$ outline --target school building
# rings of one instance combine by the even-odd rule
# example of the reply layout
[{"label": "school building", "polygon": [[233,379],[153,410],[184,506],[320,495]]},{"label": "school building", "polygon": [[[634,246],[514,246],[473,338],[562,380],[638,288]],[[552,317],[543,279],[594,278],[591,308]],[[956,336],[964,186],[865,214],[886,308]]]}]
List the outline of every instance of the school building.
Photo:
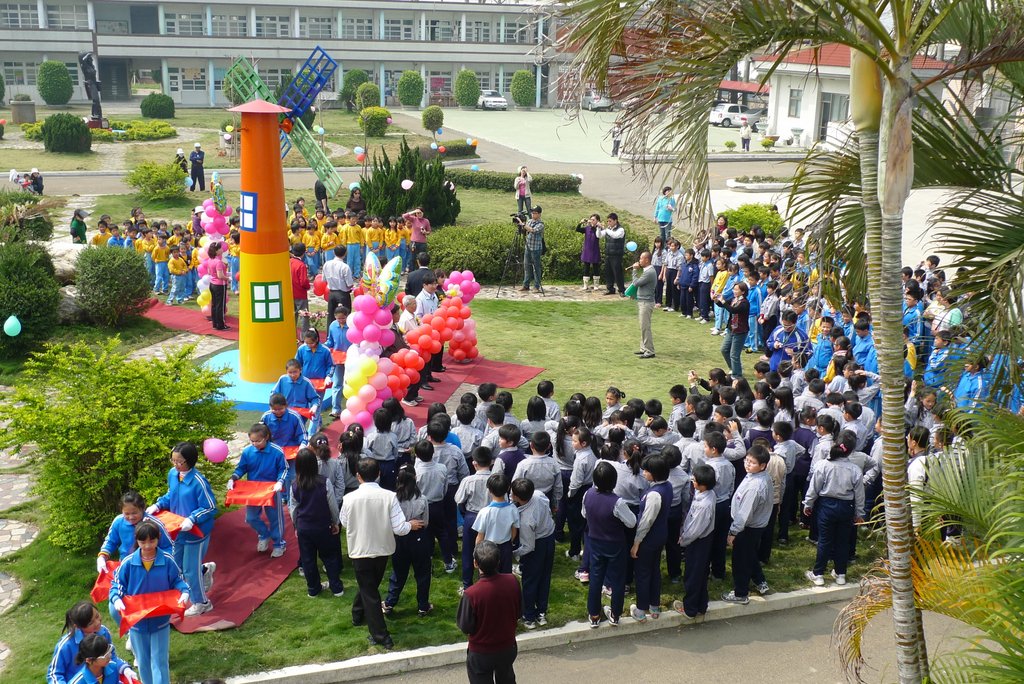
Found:
[{"label": "school building", "polygon": [[131,100],[132,79],[140,73],[149,73],[180,106],[221,107],[228,103],[221,90],[225,72],[239,55],[256,60],[258,71],[271,89],[298,69],[317,43],[340,65],[327,91],[336,93],[345,70],[362,68],[381,89],[382,105],[397,104],[396,84],[403,70],[418,70],[427,85],[423,104],[453,105],[453,80],[462,68],[475,71],[482,89],[497,89],[508,96],[513,72],[527,68],[535,74],[537,107],[556,101],[553,81],[559,70],[554,41],[558,25],[553,0],[455,2],[404,0],[306,0],[299,6],[272,0],[223,0],[210,4],[170,0],[158,2],[138,0],[26,0],[0,3],[0,62],[9,97],[24,92],[39,101],[36,85],[38,63],[49,59],[66,63],[76,87],[74,101],[87,101],[77,57],[82,50],[95,52],[104,102]]}]

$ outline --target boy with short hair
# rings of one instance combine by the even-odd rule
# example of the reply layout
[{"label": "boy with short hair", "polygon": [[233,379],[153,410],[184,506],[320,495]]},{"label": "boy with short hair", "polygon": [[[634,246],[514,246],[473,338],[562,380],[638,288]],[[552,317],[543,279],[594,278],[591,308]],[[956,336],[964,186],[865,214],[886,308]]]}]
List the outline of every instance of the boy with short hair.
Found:
[{"label": "boy with short hair", "polygon": [[603,585],[611,588],[611,603],[602,610],[612,626],[618,626],[624,603],[627,528],[636,527],[636,517],[625,502],[613,492],[618,477],[615,468],[609,461],[603,461],[595,467],[593,474],[593,488],[587,490],[583,497],[582,515],[588,526],[588,543],[590,547],[590,567],[595,577],[588,589],[587,606],[590,628],[599,628],[602,612],[601,601]]},{"label": "boy with short hair", "polygon": [[[283,394],[275,393],[270,396],[269,408],[259,420],[270,429],[272,442],[281,448],[305,446],[308,440],[301,416],[289,408],[287,399]],[[289,494],[295,475],[294,455],[287,461],[288,469],[282,497],[286,504],[289,500]]]},{"label": "boy with short hair", "polygon": [[554,383],[549,380],[542,380],[537,387],[537,395],[543,399],[546,408],[545,419],[549,421],[559,421],[561,418],[561,409],[557,402],[552,398],[555,390]]},{"label": "boy with short hair", "polygon": [[759,594],[763,596],[770,592],[758,556],[758,548],[771,514],[773,503],[773,485],[766,469],[770,456],[767,448],[756,444],[749,449],[744,460],[747,475],[733,494],[730,507],[732,522],[728,529],[727,543],[733,548],[732,560],[733,590],[721,596],[724,602],[748,605],[749,582],[753,581]]},{"label": "boy with short hair", "polygon": [[694,469],[692,481],[696,492],[680,533],[679,542],[685,553],[685,566],[683,580],[685,589],[684,600],[673,602],[673,609],[692,620],[706,613],[709,601],[708,590],[708,580],[711,550],[715,525],[715,497],[714,490],[716,483],[715,469],[706,464],[699,464]]},{"label": "boy with short hair", "polygon": [[443,501],[447,486],[447,479],[448,469],[434,458],[434,448],[429,440],[420,440],[412,447],[416,458],[414,466],[417,487],[426,501],[428,510],[428,529],[439,545],[444,536],[445,518],[443,507]]},{"label": "boy with short hair", "polygon": [[486,434],[488,425],[487,420],[487,410],[493,403],[497,393],[497,384],[488,382],[480,385],[478,389],[478,396],[481,402],[477,405],[476,412],[476,418],[472,426]]},{"label": "boy with short hair", "polygon": [[511,424],[503,424],[497,429],[498,437],[498,445],[500,449],[498,458],[503,464],[501,471],[507,473],[514,473],[519,464],[525,459],[525,455],[519,445],[522,435],[519,427]]},{"label": "boy with short hair", "polygon": [[547,432],[539,431],[533,434],[530,441],[531,455],[521,461],[516,467],[513,474],[513,491],[515,481],[524,478],[528,479],[533,485],[537,492],[542,493],[548,501],[555,505],[562,499],[563,487],[560,467],[552,455],[550,437]]},{"label": "boy with short hair", "polygon": [[480,510],[487,506],[489,499],[487,488],[487,481],[491,475],[492,453],[488,448],[478,447],[472,453],[474,473],[461,481],[455,495],[455,501],[463,517],[462,554],[462,585],[459,590],[460,595],[473,581],[473,551],[476,541],[476,533],[473,529],[473,525]]},{"label": "boy with short hair", "polygon": [[441,420],[432,420],[427,426],[427,436],[433,447],[435,459],[447,467],[447,479],[443,502],[443,516],[444,532],[439,543],[445,563],[445,572],[450,573],[455,571],[455,555],[457,551],[457,535],[456,494],[459,483],[469,475],[468,467],[460,449],[447,441],[449,431],[446,423]]},{"label": "boy with short hair", "polygon": [[458,422],[450,431],[460,439],[462,451],[468,463],[473,452],[482,443],[483,433],[472,425],[476,416],[476,411],[472,406],[462,403],[456,409],[455,414]]},{"label": "boy with short hair", "polygon": [[711,550],[711,575],[717,579],[725,579],[725,564],[728,530],[730,519],[730,500],[732,496],[735,482],[735,468],[723,455],[728,443],[722,433],[712,432],[705,436],[705,463],[715,470],[716,482],[714,486],[715,498],[715,532]]},{"label": "boy with short hair", "polygon": [[524,625],[528,630],[547,623],[546,616],[554,558],[555,542],[554,532],[555,528],[551,510],[551,501],[541,492],[535,490],[534,483],[525,478],[517,478],[512,481],[512,499],[518,508],[519,520],[519,545],[514,554],[519,564],[522,580]]},{"label": "boy with short hair", "polygon": [[643,476],[651,485],[641,498],[639,509],[639,519],[633,545],[630,553],[635,560],[634,568],[637,603],[630,606],[630,613],[634,620],[642,622],[647,619],[648,611],[656,618],[660,615],[661,585],[661,553],[667,539],[668,517],[672,500],[672,486],[668,481],[669,467],[660,453],[647,458],[643,464]]},{"label": "boy with short hair", "polygon": [[785,475],[783,483],[783,494],[780,502],[778,542],[783,545],[788,544],[789,536],[789,527],[797,511],[799,489],[796,485],[796,464],[798,456],[805,453],[805,449],[792,438],[795,431],[793,425],[787,422],[776,422],[773,426],[773,437],[776,441],[772,452],[781,458],[785,465]]},{"label": "boy with short hair", "polygon": [[510,488],[510,480],[502,473],[494,473],[487,480],[487,488],[492,501],[479,512],[472,526],[477,533],[476,540],[477,546],[486,540],[494,543],[498,546],[500,554],[499,572],[511,573],[512,567],[512,545],[517,536],[520,525],[518,509],[506,499]]}]

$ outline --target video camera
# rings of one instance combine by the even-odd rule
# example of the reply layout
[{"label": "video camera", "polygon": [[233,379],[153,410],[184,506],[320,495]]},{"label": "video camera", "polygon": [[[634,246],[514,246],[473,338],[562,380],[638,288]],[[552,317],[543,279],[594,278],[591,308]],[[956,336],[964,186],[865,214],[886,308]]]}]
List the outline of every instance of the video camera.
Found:
[{"label": "video camera", "polygon": [[521,226],[529,219],[529,213],[525,211],[520,212],[515,212],[510,214],[510,216],[514,225]]}]

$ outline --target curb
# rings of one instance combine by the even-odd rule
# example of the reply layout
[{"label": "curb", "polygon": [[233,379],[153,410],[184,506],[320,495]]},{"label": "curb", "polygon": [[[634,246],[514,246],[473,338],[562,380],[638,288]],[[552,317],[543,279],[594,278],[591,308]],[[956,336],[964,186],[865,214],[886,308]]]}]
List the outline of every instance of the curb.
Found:
[{"label": "curb", "polygon": [[[45,177],[120,177],[128,174],[131,170],[103,170],[101,171],[52,171],[46,172]],[[479,157],[477,158],[461,158],[443,162],[443,166],[461,166],[488,163],[486,159]],[[209,169],[208,174],[217,171],[220,175],[235,176],[240,175],[240,168],[229,168],[225,169]],[[296,173],[315,173],[311,167],[289,167],[283,169],[283,174]],[[362,171],[362,165],[352,167],[335,167],[338,172],[347,173],[357,173]]]},{"label": "curb", "polygon": [[[259,684],[300,681],[304,684],[331,684],[362,681],[367,679],[460,664],[465,662],[466,642],[426,647],[409,651],[362,656],[340,662],[286,667],[278,670],[228,678],[228,684]],[[587,622],[572,622],[561,627],[522,633],[517,636],[518,652],[522,653],[566,645],[698,624],[687,620],[670,608],[657,620],[651,619],[639,624],[625,617],[618,629],[606,625],[592,630]],[[841,587],[811,588],[763,597],[752,596],[750,604],[745,606],[712,601],[703,622],[721,621],[802,607],[850,600],[858,594],[859,586],[855,585]]]}]

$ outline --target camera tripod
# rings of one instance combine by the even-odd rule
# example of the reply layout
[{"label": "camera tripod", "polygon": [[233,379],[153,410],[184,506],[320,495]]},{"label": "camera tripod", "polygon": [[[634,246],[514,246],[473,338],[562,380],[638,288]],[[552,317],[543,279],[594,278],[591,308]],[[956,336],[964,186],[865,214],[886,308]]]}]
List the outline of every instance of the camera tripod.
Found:
[{"label": "camera tripod", "polygon": [[[524,251],[522,226],[516,225],[515,231],[511,245],[506,258],[499,284],[495,297],[500,299],[502,289],[506,284],[506,280],[509,275],[514,275],[520,271],[520,267],[526,268],[521,258]],[[539,291],[543,297],[546,294],[542,284]]]}]

